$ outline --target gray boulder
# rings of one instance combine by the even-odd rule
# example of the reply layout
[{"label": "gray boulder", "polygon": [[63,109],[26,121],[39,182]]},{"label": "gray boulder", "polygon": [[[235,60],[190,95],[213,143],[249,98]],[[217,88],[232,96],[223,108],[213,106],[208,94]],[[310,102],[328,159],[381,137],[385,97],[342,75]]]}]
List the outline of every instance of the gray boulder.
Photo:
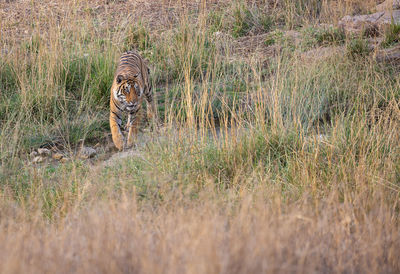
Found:
[{"label": "gray boulder", "polygon": [[396,24],[400,24],[400,10],[395,10],[391,11],[382,11],[371,14],[364,15],[348,16],[343,17],[339,22],[339,26],[343,28],[346,33],[359,34],[366,32],[380,32],[384,30],[392,23]]},{"label": "gray boulder", "polygon": [[86,147],[85,146],[81,147],[81,148],[79,152],[79,158],[84,159],[88,159],[94,157],[97,153],[95,149],[90,147]]}]

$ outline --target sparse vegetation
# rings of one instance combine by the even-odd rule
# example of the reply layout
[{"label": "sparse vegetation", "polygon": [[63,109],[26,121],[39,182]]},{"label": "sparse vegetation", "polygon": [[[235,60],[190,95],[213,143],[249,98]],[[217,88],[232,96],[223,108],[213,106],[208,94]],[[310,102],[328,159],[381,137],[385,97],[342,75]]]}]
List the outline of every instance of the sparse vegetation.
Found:
[{"label": "sparse vegetation", "polygon": [[[318,1],[314,0],[185,2],[143,1],[78,1],[68,2],[46,0],[38,2],[7,1],[0,4],[0,254],[0,272],[13,273],[95,272],[104,273],[261,273],[279,272],[328,273],[396,273],[400,271],[399,203],[400,199],[400,96],[398,71],[373,59],[366,39],[346,37],[342,31],[334,26],[339,17],[373,6],[361,0]],[[139,135],[137,148],[120,153],[109,151],[108,99],[116,63],[122,51],[135,48],[149,61],[153,86],[157,99],[160,127]],[[69,156],[65,162],[50,161],[34,164],[29,154],[40,147],[54,149]],[[343,51],[324,59],[307,59],[302,55],[311,48],[343,46]],[[96,147],[98,154],[94,159],[82,160],[75,156],[82,144]],[[383,44],[390,45],[397,41],[398,31],[394,25]]]},{"label": "sparse vegetation", "polygon": [[126,38],[125,37],[126,50],[130,50],[135,49],[142,51],[145,51],[151,47],[150,39],[150,35],[146,27],[141,24],[143,23],[139,23],[137,24],[131,25],[130,29],[128,31]]},{"label": "sparse vegetation", "polygon": [[253,16],[250,11],[250,10],[245,7],[241,5],[238,5],[234,10],[233,15],[234,21],[233,19],[232,31],[232,35],[237,38],[238,37],[244,36],[248,34],[252,27],[254,23],[253,20]]},{"label": "sparse vegetation", "polygon": [[321,46],[340,45],[344,43],[346,38],[345,35],[344,31],[339,28],[335,27],[333,27],[327,26],[329,27],[315,28],[311,27],[305,30],[306,37],[307,35],[309,39],[305,41],[310,45],[319,46]]}]

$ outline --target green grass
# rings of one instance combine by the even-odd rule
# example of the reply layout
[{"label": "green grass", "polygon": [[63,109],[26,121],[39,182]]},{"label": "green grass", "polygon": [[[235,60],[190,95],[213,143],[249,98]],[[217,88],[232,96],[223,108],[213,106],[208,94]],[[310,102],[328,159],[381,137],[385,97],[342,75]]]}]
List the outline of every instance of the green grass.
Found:
[{"label": "green grass", "polygon": [[305,44],[311,46],[330,46],[341,45],[345,43],[345,35],[344,31],[339,28],[335,27],[322,27],[317,28],[311,27],[310,28],[306,28],[304,31],[304,35],[306,36],[305,41],[306,39]]},{"label": "green grass", "polygon": [[250,10],[245,7],[246,6],[238,5],[234,11],[233,16],[234,20],[232,26],[232,33],[233,37],[239,37],[246,36],[252,28],[254,24],[253,20],[253,16]]},{"label": "green grass", "polygon": [[349,56],[354,59],[355,58],[359,57],[363,57],[367,56],[370,52],[368,41],[365,40],[360,38],[356,38],[351,40],[347,43],[347,44],[346,48],[348,56]]},{"label": "green grass", "polygon": [[209,30],[212,34],[213,33],[224,30],[225,25],[225,21],[224,19],[225,15],[223,11],[221,10],[212,10],[214,11],[210,11],[207,18],[207,23],[209,26]]},{"label": "green grass", "polygon": [[381,45],[383,48],[387,48],[399,42],[400,36],[400,25],[395,25],[397,24],[392,23],[386,31],[384,36],[384,40],[381,44]]}]

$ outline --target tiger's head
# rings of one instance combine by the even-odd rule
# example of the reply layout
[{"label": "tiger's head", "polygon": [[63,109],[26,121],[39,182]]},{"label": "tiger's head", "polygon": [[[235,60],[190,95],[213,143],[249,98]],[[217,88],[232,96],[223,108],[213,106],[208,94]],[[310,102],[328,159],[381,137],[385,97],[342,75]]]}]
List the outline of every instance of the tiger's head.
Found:
[{"label": "tiger's head", "polygon": [[116,99],[120,102],[125,105],[128,110],[129,110],[136,106],[143,93],[144,87],[142,81],[140,81],[139,72],[132,77],[127,77],[123,75],[118,75],[115,80],[116,85],[113,91],[115,99]]}]

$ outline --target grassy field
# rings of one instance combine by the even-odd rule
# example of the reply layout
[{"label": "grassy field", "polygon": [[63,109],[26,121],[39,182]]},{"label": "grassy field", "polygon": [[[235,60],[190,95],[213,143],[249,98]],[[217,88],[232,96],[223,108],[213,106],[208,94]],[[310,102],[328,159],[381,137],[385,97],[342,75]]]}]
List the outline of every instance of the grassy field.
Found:
[{"label": "grassy field", "polygon": [[[38,1],[16,0],[0,3],[0,272],[5,273],[392,273],[400,273],[400,80],[398,66],[376,62],[367,37],[348,35],[335,26],[344,15],[373,12],[378,1],[353,0],[169,1],[77,1]],[[160,128],[148,132],[150,126],[143,123],[139,144],[126,158],[106,149],[110,141],[108,114],[109,91],[119,55],[127,49],[136,49],[149,61],[153,86],[157,99]],[[69,161],[32,164],[31,150],[52,146],[68,156]],[[82,144],[101,147],[94,159],[82,160],[75,155]],[[396,44],[395,32],[385,35],[383,46]]]}]

